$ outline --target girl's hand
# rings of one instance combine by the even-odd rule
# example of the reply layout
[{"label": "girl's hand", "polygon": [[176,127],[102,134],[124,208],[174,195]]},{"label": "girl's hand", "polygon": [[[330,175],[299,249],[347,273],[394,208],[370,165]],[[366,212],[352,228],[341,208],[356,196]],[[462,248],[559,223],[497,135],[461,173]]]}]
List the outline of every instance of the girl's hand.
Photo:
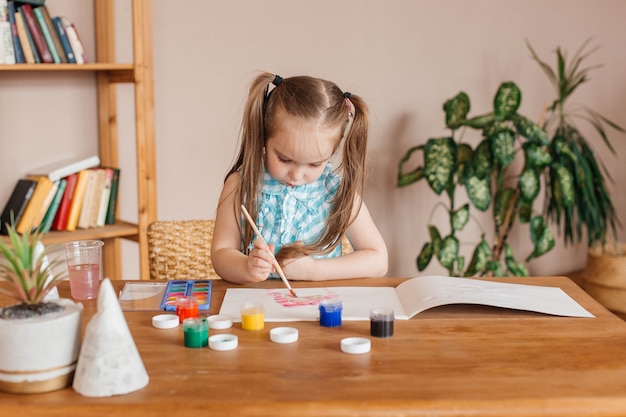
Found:
[{"label": "girl's hand", "polygon": [[274,265],[273,263],[274,259],[272,255],[274,248],[274,244],[267,245],[259,239],[255,239],[253,248],[248,255],[247,266],[248,272],[254,282],[258,282],[266,280],[270,274],[274,269]]}]

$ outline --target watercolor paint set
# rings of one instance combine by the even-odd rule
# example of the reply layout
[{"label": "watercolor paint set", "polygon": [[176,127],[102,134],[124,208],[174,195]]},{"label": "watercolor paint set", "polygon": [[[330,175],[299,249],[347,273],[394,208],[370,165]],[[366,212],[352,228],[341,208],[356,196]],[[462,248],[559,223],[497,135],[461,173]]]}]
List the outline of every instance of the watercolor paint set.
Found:
[{"label": "watercolor paint set", "polygon": [[212,280],[172,280],[168,282],[161,303],[161,309],[167,311],[176,311],[176,300],[180,297],[194,297],[198,300],[199,310],[209,310],[211,297],[212,285]]}]

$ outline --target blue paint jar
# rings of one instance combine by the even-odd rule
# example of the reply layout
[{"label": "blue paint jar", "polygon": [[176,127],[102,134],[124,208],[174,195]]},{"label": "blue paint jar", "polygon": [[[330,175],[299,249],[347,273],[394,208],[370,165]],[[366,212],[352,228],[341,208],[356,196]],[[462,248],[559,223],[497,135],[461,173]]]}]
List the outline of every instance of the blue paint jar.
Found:
[{"label": "blue paint jar", "polygon": [[327,299],[323,300],[319,303],[320,319],[320,325],[326,327],[336,327],[341,326],[342,322],[342,301],[338,299]]}]

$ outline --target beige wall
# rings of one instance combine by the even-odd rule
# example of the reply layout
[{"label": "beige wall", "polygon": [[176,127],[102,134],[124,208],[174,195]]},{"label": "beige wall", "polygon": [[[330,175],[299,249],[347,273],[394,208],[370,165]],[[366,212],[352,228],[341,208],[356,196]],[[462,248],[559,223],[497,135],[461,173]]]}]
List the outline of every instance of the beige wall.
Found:
[{"label": "beige wall", "polygon": [[[625,27],[626,2],[619,0],[427,0],[271,1],[153,0],[158,209],[160,219],[213,217],[224,174],[235,154],[242,107],[249,81],[259,69],[287,76],[305,74],[331,79],[344,89],[364,97],[371,109],[370,172],[366,201],[390,249],[390,276],[417,275],[414,259],[426,238],[426,225],[436,200],[424,184],[403,189],[395,189],[396,163],[408,147],[445,134],[442,103],[462,90],[470,94],[473,115],[488,111],[499,83],[510,80],[519,84],[523,94],[521,112],[537,119],[544,104],[553,98],[549,83],[526,49],[527,38],[541,57],[553,63],[556,45],[573,52],[589,36],[601,47],[588,63],[602,63],[604,67],[592,73],[592,83],[582,87],[577,98],[626,127]],[[0,74],[0,201],[5,202],[17,178],[44,163],[73,156],[80,157],[95,151],[95,95],[92,89],[93,75],[60,75]],[[134,202],[132,131],[132,106],[128,88],[121,89],[122,156],[122,216],[133,220]],[[613,157],[595,140],[597,153],[612,173],[615,206],[619,214],[626,212],[626,196],[622,189],[626,181],[626,137],[614,135],[618,157]],[[534,274],[562,274],[579,268],[585,263],[585,248],[559,248],[529,265]],[[65,14],[77,23],[92,58],[91,7],[83,0],[50,0],[46,2],[53,14]],[[124,274],[128,277],[137,277],[136,246],[125,244]],[[521,229],[512,239],[521,256],[529,249]],[[129,8],[125,0],[117,0],[122,15]],[[129,60],[128,48],[120,51],[120,61]],[[444,273],[442,269],[432,266],[427,273]]]}]

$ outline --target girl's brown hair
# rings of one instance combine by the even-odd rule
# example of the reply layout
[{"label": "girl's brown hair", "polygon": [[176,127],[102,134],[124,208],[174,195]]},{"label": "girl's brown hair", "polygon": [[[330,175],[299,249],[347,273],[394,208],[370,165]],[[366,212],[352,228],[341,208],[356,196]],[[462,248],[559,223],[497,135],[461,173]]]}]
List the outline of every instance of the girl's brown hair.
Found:
[{"label": "girl's brown hair", "polygon": [[[238,171],[241,179],[238,191],[238,201],[243,203],[255,222],[258,214],[258,200],[265,170],[264,146],[274,127],[276,110],[280,108],[293,117],[317,121],[328,127],[339,126],[343,136],[337,138],[336,150],[341,149],[341,163],[334,169],[341,172],[342,178],[323,232],[319,239],[311,245],[303,246],[285,245],[276,256],[280,259],[303,256],[319,253],[329,253],[341,242],[341,238],[354,219],[352,213],[358,213],[365,183],[365,169],[368,128],[368,110],[362,99],[354,94],[344,93],[335,83],[307,76],[299,76],[282,79],[270,73],[262,73],[252,81],[244,111],[241,129],[241,141],[238,157],[226,177]],[[246,252],[254,236],[252,228],[245,222],[243,235],[242,250]],[[236,203],[233,209],[238,212],[240,203]],[[272,83],[278,84],[270,91],[269,89]],[[359,202],[359,207],[354,207],[355,202]],[[353,116],[352,126],[348,123]],[[351,108],[350,101],[355,108]]]}]

